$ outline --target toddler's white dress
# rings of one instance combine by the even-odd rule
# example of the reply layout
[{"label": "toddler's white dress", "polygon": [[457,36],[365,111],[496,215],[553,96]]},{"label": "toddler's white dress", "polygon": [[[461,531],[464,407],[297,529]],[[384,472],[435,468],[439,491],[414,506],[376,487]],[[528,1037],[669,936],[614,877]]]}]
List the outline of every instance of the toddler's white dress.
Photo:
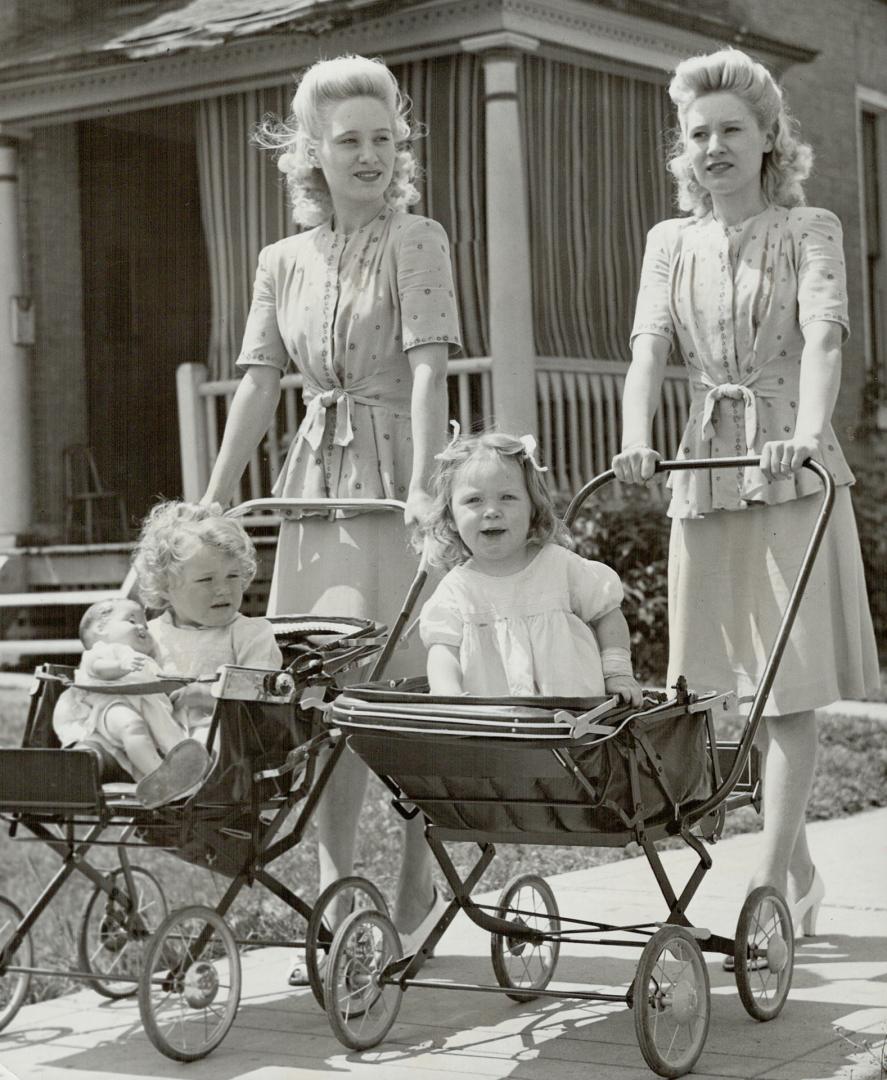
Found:
[{"label": "toddler's white dress", "polygon": [[609,566],[585,559],[556,544],[546,544],[525,569],[504,577],[490,576],[473,569],[471,560],[450,571],[423,607],[420,620],[420,632],[424,645],[441,644],[458,647],[465,691],[473,695],[499,697],[544,696],[599,696],[605,693],[599,647],[594,632],[588,625],[622,604],[623,590],[619,577]]}]

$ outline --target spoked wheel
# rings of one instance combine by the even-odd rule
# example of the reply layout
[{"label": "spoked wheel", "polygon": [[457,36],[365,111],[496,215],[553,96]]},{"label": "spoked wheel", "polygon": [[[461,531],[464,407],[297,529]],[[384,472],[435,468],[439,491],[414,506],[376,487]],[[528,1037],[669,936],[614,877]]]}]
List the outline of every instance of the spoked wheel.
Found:
[{"label": "spoked wheel", "polygon": [[745,900],[738,919],[735,947],[735,977],[740,998],[747,1012],[755,1019],[765,1021],[775,1018],[782,1009],[789,991],[793,974],[794,942],[792,919],[786,902],[778,891],[768,885],[754,889]]},{"label": "spoked wheel", "polygon": [[[93,972],[97,977],[93,984],[97,992],[111,999],[122,998],[136,994],[150,938],[169,913],[161,885],[149,871],[135,866],[130,869],[134,895],[130,896],[130,887],[122,867],[109,874],[110,884],[121,893],[115,899],[97,885],[85,909],[78,937],[78,957],[82,970]],[[130,981],[117,981],[116,977],[128,977]]]},{"label": "spoked wheel", "polygon": [[329,924],[343,921],[340,916],[343,911],[347,915],[355,911],[376,910],[388,915],[389,911],[386,901],[376,886],[366,879],[358,876],[349,876],[336,880],[322,892],[315,903],[306,931],[305,960],[309,982],[316,1001],[324,1009],[324,967],[333,935]]},{"label": "spoked wheel", "polygon": [[241,968],[235,940],[223,919],[211,908],[195,905],[172,913],[159,927],[150,942],[139,986],[139,1008],[145,1030],[154,1046],[168,1057],[181,1061],[192,1061],[206,1056],[221,1043],[234,1021],[241,993]]},{"label": "spoked wheel", "polygon": [[680,1077],[691,1069],[701,1054],[707,1035],[710,1017],[710,987],[708,973],[699,944],[685,928],[667,924],[656,932],[644,947],[636,975],[632,1002],[636,1033],[642,1054],[649,1067],[663,1077]]},{"label": "spoked wheel", "polygon": [[379,910],[354,911],[340,926],[333,940],[326,965],[324,983],[325,1008],[331,1025],[338,1039],[350,1049],[361,1050],[373,1047],[383,1040],[393,1024],[399,1011],[403,991],[397,983],[383,984],[381,976],[387,966],[402,955],[401,942],[390,918]]},{"label": "spoked wheel", "polygon": [[[4,1029],[13,1019],[24,1002],[28,992],[31,977],[29,972],[6,972],[5,968],[0,965],[0,1032]],[[23,918],[22,912],[16,905],[4,897],[0,897],[0,957],[3,957],[4,950]],[[26,934],[18,948],[12,955],[5,957],[6,965],[28,967],[33,966],[33,950],[30,934]]]},{"label": "spoked wheel", "polygon": [[[500,986],[530,991],[539,991],[547,986],[554,974],[559,955],[560,942],[556,939],[534,944],[518,933],[513,936],[491,935],[491,955],[494,972]],[[553,892],[545,880],[538,875],[526,874],[515,877],[504,887],[497,904],[496,917],[513,922],[516,927],[552,934],[560,930],[559,912]],[[523,1002],[534,1000],[537,994],[532,992],[508,993],[513,1000]]]}]

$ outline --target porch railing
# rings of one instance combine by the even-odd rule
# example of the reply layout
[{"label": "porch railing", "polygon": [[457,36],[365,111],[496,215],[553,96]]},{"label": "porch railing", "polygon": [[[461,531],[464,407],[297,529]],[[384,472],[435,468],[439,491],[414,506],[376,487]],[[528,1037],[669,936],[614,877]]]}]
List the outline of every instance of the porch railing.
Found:
[{"label": "porch railing", "polygon": [[[575,492],[590,478],[607,468],[620,443],[620,403],[626,368],[621,362],[563,358],[538,358],[536,379],[541,459],[551,470],[550,482],[553,489],[563,494]],[[226,416],[239,380],[207,381],[205,364],[188,363],[178,369],[178,403],[184,498],[198,499],[207,485],[211,465],[217,455]],[[240,488],[242,501],[267,495],[281,468],[287,448],[305,413],[301,398],[301,375],[283,375],[281,400],[273,424],[250,459]],[[450,413],[466,432],[488,423],[493,416],[492,373],[489,357],[453,360],[449,366]],[[675,456],[688,413],[688,389],[685,369],[671,366],[666,371],[662,400],[655,422],[654,445],[669,457]]]}]

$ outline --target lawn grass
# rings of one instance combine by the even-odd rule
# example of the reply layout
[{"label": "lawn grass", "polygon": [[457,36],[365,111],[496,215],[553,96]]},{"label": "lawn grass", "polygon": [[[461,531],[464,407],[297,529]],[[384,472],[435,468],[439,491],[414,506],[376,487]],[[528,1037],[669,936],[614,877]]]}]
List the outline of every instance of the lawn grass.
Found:
[{"label": "lawn grass", "polygon": [[[819,765],[808,810],[809,820],[832,819],[887,804],[887,725],[870,718],[829,714],[821,719]],[[401,820],[390,806],[391,794],[373,776],[371,780],[358,841],[358,872],[375,882],[391,902],[396,886],[400,855]],[[480,886],[488,890],[498,889],[515,873],[532,872],[548,876],[626,858],[622,848],[543,847],[502,845]],[[85,878],[70,880],[37,922],[32,934],[38,965],[76,967],[76,943],[81,917],[92,890]],[[31,904],[60,862],[44,844],[9,839],[5,825],[0,832],[0,892],[24,908]],[[185,863],[168,853],[147,848],[131,853],[133,861],[160,876],[171,909],[191,903],[216,905],[229,879]],[[300,919],[261,886],[244,890],[227,917],[238,936],[268,936],[298,938],[305,929]],[[271,870],[286,884],[310,900],[316,893],[317,864],[315,836],[310,829],[303,843],[276,860]],[[27,704],[25,692],[0,689],[0,746],[18,746],[25,723]],[[62,977],[39,977],[32,981],[32,1001],[56,996],[76,986]],[[761,818],[748,806],[727,816],[726,836],[760,829]],[[451,853],[460,869],[472,864],[477,855],[474,845],[453,845]],[[110,867],[116,865],[113,849],[97,849],[92,862]],[[736,737],[735,725],[728,725],[719,736]]]}]

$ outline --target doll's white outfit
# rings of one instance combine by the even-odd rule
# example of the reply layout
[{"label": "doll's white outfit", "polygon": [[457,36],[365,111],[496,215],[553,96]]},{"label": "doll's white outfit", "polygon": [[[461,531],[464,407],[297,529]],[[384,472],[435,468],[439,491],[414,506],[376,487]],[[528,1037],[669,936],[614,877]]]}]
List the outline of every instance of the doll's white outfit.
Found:
[{"label": "doll's white outfit", "polygon": [[[53,728],[63,748],[90,741],[104,747],[124,770],[138,779],[141,775],[124,752],[122,741],[111,732],[106,723],[107,711],[114,705],[123,705],[137,714],[134,723],[143,722],[149,730],[154,723],[168,726],[176,723],[171,702],[166,693],[114,694],[94,692],[93,687],[120,687],[149,683],[160,678],[161,668],[153,658],[137,653],[129,645],[99,641],[83,653],[74,677],[74,685],[63,692],[56,704],[53,715]],[[117,679],[103,679],[94,674],[95,662],[110,660],[125,668],[137,655],[145,661],[139,671],[129,671]],[[182,727],[182,738],[187,734]]]}]

